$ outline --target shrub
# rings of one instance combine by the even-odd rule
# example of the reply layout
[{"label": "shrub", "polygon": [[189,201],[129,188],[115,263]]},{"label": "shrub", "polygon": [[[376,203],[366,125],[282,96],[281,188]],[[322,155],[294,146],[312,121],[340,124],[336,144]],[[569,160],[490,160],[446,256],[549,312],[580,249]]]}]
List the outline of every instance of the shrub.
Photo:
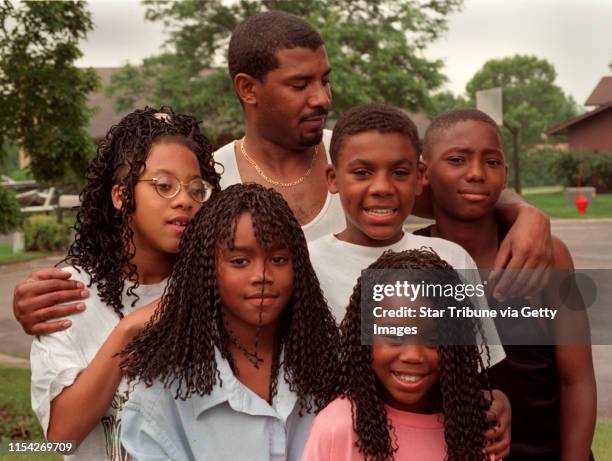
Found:
[{"label": "shrub", "polygon": [[567,187],[576,187],[578,181],[580,166],[584,165],[582,181],[582,185],[586,185],[590,177],[590,164],[584,160],[586,160],[586,154],[581,152],[575,152],[569,151],[560,155],[554,167],[555,173],[559,181],[559,183]]},{"label": "shrub", "polygon": [[590,179],[590,184],[595,187],[596,187],[598,192],[604,193],[612,191],[612,152],[605,153],[593,154],[591,156],[592,173]]},{"label": "shrub", "polygon": [[[562,153],[561,151],[551,148],[540,150],[533,150],[529,152],[522,151],[520,157],[521,183],[523,187],[552,186],[558,184],[558,179],[554,172],[554,166]],[[513,186],[512,159],[510,155],[506,154],[506,161],[509,167],[509,172],[508,176],[509,184]]]},{"label": "shrub", "polygon": [[63,223],[61,224],[56,221],[55,216],[37,215],[27,219],[24,226],[25,236],[25,246],[27,251],[60,251],[65,250],[70,242],[71,234],[69,225]]},{"label": "shrub", "polygon": [[561,155],[554,166],[555,173],[560,183],[567,187],[575,187],[578,181],[578,177],[581,164],[583,167],[583,175],[581,184],[596,187],[598,192],[608,192],[612,187],[612,153],[608,152],[597,153],[593,153],[582,151],[570,151]]},{"label": "shrub", "polygon": [[0,234],[7,234],[18,228],[21,224],[23,220],[23,216],[18,202],[13,191],[9,190],[4,187],[0,186]]}]

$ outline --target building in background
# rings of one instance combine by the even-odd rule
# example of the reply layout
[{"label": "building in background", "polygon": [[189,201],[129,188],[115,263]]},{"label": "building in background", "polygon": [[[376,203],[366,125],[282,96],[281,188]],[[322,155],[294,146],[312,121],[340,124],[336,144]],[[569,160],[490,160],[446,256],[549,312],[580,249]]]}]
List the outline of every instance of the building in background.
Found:
[{"label": "building in background", "polygon": [[612,76],[607,76],[602,78],[586,101],[584,106],[595,107],[591,111],[566,121],[548,129],[545,133],[550,136],[566,135],[570,150],[586,150],[596,153],[604,151],[612,151]]}]

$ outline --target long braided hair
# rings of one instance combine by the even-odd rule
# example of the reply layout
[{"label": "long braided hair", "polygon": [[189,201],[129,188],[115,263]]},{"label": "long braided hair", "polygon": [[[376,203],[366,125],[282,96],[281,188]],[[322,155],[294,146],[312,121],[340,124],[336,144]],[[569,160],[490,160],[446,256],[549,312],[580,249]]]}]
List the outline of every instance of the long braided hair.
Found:
[{"label": "long braided hair", "polygon": [[167,387],[176,386],[176,398],[186,399],[195,394],[202,395],[209,394],[220,378],[214,352],[216,347],[237,373],[229,348],[231,339],[223,321],[223,301],[219,295],[215,263],[222,245],[233,246],[236,220],[244,213],[250,213],[256,240],[264,248],[277,245],[286,247],[291,254],[294,271],[294,281],[292,294],[279,319],[275,344],[270,401],[275,393],[280,365],[281,349],[284,377],[299,398],[301,412],[322,409],[334,396],[338,362],[339,335],[333,316],[326,303],[310,261],[303,231],[286,202],[279,193],[256,184],[238,184],[225,189],[207,202],[192,220],[181,241],[178,257],[166,290],[151,323],[128,346],[122,353],[126,358],[122,365],[131,381],[137,378],[150,387],[155,379],[161,381]]},{"label": "long braided hair", "polygon": [[[76,237],[63,261],[84,270],[91,278],[90,284],[96,283],[101,300],[110,307],[122,318],[122,294],[127,281],[131,282],[127,292],[130,296],[138,285],[137,267],[131,262],[135,252],[131,223],[136,204],[134,198],[134,187],[143,170],[150,151],[156,143],[168,141],[181,144],[189,148],[198,158],[202,178],[213,186],[213,191],[219,191],[219,174],[215,171],[211,144],[201,131],[197,120],[191,116],[174,113],[168,106],[158,109],[147,107],[143,110],[137,110],[127,115],[116,125],[112,126],[99,145],[95,156],[88,167],[86,184],[80,194],[81,205],[76,217]],[[115,209],[111,199],[111,192],[114,185],[120,185],[123,192],[121,209]]]},{"label": "long braided hair", "polygon": [[[489,388],[488,381],[478,372],[485,369],[478,345],[450,345],[458,336],[475,338],[475,334],[482,331],[477,322],[471,319],[444,321],[436,318],[439,356],[439,387],[432,390],[439,396],[439,405],[444,417],[444,430],[447,449],[447,461],[480,461],[485,459],[482,450],[485,444],[484,433],[488,427],[484,417],[489,405],[482,393],[482,388]],[[361,292],[362,282],[360,278],[354,289],[346,315],[341,325],[341,362],[338,394],[348,398],[352,405],[353,429],[358,438],[357,446],[367,461],[392,461],[398,444],[392,439],[394,428],[386,413],[379,382],[372,368],[372,346],[362,344]],[[422,249],[397,252],[387,251],[367,269],[402,269],[416,271],[414,283],[422,280],[423,270],[431,269],[436,271],[435,280],[440,281],[440,269],[455,284],[462,283],[450,265],[444,261],[431,249]],[[430,300],[436,309],[444,309],[450,305],[456,305],[455,298],[438,297]]]}]

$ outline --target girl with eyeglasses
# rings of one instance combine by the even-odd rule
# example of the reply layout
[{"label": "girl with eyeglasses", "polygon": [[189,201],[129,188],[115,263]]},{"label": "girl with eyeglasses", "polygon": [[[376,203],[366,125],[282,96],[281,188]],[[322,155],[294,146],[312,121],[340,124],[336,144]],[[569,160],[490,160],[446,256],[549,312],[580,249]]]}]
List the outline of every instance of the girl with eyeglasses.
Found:
[{"label": "girl with eyeglasses", "polygon": [[192,117],[175,113],[169,108],[158,109],[148,108],[130,113],[108,131],[87,171],[87,182],[80,195],[81,206],[76,219],[76,237],[65,259],[73,279],[89,287],[90,295],[81,314],[70,317],[72,328],[34,339],[31,354],[32,382],[32,405],[49,441],[73,441],[78,448],[67,459],[92,459],[125,460],[127,456],[120,444],[121,411],[129,395],[117,355],[150,320],[174,264],[182,234],[191,220],[211,194],[219,190],[219,176],[215,171],[211,144],[200,130],[198,122]]}]

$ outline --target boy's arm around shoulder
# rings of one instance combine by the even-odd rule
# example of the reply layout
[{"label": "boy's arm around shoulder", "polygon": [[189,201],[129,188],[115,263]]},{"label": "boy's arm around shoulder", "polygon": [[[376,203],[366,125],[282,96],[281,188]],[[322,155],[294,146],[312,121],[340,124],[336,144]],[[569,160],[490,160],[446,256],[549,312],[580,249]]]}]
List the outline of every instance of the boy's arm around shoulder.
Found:
[{"label": "boy's arm around shoulder", "polygon": [[[500,245],[494,264],[494,270],[489,278],[490,283],[497,283],[495,290],[495,297],[501,300],[506,299],[511,293],[513,297],[533,295],[541,291],[547,282],[545,269],[551,268],[553,263],[553,247],[549,217],[539,210],[526,202],[517,194],[509,189],[504,189],[495,207],[496,217],[510,228],[506,236]],[[501,269],[510,269],[502,274]]]},{"label": "boy's arm around shoulder", "polygon": [[[588,340],[589,321],[583,306],[560,305],[559,314],[553,325],[553,333],[562,341],[555,346],[555,354],[559,376],[560,385],[561,461],[588,460],[596,421],[596,389],[591,348],[590,344],[563,344],[566,334]],[[554,236],[554,270],[560,272],[561,277],[554,276],[553,280],[562,279],[566,269],[570,273],[573,269],[573,261],[565,244]],[[553,304],[564,301],[558,298],[559,286],[554,283],[548,287],[544,296],[546,302]],[[582,301],[570,298],[571,302],[581,303]]]}]

